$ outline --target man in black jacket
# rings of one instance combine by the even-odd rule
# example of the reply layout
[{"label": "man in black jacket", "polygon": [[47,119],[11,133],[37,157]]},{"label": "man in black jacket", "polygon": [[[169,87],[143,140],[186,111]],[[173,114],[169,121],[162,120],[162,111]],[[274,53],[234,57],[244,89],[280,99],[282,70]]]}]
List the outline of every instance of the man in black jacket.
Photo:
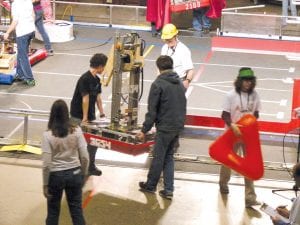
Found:
[{"label": "man in black jacket", "polygon": [[164,185],[164,189],[159,192],[160,196],[172,200],[174,188],[174,162],[173,158],[174,152],[174,144],[178,139],[180,132],[183,130],[184,126],[186,111],[186,104],[185,89],[178,75],[173,70],[173,59],[169,56],[163,55],[157,59],[156,64],[160,72],[160,74],[152,84],[148,98],[148,111],[145,116],[145,120],[141,132],[136,136],[140,139],[144,141],[145,135],[152,127],[155,123],[156,129],[155,145],[153,152],[153,159],[148,174],[146,182],[139,182],[140,191],[154,193],[162,171],[163,171]]}]

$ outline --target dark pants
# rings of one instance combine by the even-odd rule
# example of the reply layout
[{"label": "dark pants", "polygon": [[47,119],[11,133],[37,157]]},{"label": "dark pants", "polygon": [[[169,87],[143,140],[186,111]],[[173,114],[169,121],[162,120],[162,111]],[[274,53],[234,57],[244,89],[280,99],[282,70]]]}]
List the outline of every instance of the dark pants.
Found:
[{"label": "dark pants", "polygon": [[50,174],[48,188],[48,192],[52,196],[48,198],[47,203],[48,212],[46,220],[46,225],[58,225],[60,212],[60,208],[63,192],[65,189],[66,197],[73,223],[73,225],[85,225],[85,221],[83,216],[82,203],[82,196],[83,176],[80,167],[72,169],[62,171],[52,172]]},{"label": "dark pants", "polygon": [[174,192],[174,157],[173,159],[174,151],[174,145],[178,140],[179,132],[167,132],[157,131],[153,153],[153,157],[148,174],[147,185],[148,188],[155,190],[161,174],[163,171],[164,187],[165,191],[170,192]]},{"label": "dark pants", "polygon": [[87,148],[89,155],[89,171],[92,171],[96,169],[95,160],[96,153],[98,148],[96,146],[90,145],[88,143]]},{"label": "dark pants", "polygon": [[[95,163],[95,159],[96,153],[98,148],[95,146],[89,145],[88,143],[87,148],[89,155],[89,171],[95,170],[96,166]],[[76,126],[80,126],[81,122],[81,119],[75,117],[71,117],[71,119],[70,119],[72,124]]]},{"label": "dark pants", "polygon": [[52,49],[49,37],[45,29],[43,21],[43,14],[44,14],[43,10],[36,10],[35,13],[35,25],[37,29],[41,35],[44,42],[45,47],[47,51],[50,51]]},{"label": "dark pants", "polygon": [[17,46],[17,74],[19,77],[20,78],[24,80],[34,80],[33,75],[28,57],[28,53],[31,40],[34,36],[34,32],[27,34],[16,38]]}]

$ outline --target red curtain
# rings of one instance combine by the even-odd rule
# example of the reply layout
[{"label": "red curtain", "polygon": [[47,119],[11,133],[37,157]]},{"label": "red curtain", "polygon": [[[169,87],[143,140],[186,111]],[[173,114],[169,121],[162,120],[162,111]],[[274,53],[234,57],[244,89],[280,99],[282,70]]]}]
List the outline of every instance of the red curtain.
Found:
[{"label": "red curtain", "polygon": [[222,14],[222,9],[226,7],[226,0],[210,0],[210,7],[207,13],[206,12],[206,16],[213,19],[216,18],[220,18]]},{"label": "red curtain", "polygon": [[170,0],[147,0],[147,9],[146,20],[149,22],[155,23],[157,31],[158,30],[162,28],[164,24],[170,23],[171,19],[170,6]]}]

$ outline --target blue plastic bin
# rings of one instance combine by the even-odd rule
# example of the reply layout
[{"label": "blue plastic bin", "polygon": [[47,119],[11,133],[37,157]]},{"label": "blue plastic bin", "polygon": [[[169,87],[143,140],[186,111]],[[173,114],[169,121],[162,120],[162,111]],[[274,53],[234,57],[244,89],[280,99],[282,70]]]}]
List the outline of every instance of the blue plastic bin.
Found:
[{"label": "blue plastic bin", "polygon": [[14,78],[16,74],[16,69],[12,70],[12,72],[7,74],[3,73],[0,73],[0,84],[12,84],[14,80]]}]

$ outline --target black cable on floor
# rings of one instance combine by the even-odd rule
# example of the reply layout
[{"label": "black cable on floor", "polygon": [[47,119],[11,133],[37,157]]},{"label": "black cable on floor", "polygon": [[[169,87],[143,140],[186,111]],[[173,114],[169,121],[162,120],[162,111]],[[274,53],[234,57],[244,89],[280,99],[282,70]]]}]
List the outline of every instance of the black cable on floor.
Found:
[{"label": "black cable on floor", "polygon": [[[287,172],[289,173],[290,177],[292,177],[292,175],[288,167],[287,166],[285,154],[285,140],[288,134],[290,134],[290,132],[289,132],[285,133],[285,134],[283,138],[283,146],[282,144],[283,150],[282,152],[283,156],[283,161]],[[293,138],[292,136],[291,139],[294,144]],[[300,132],[299,129],[298,132]],[[297,127],[296,129],[298,129]],[[298,141],[300,141],[299,139]]]},{"label": "black cable on floor", "polygon": [[104,42],[100,44],[93,46],[84,48],[72,49],[60,49],[60,51],[71,51],[84,50],[91,49],[103,46],[107,44],[111,41],[113,37],[112,36],[110,37]]}]

